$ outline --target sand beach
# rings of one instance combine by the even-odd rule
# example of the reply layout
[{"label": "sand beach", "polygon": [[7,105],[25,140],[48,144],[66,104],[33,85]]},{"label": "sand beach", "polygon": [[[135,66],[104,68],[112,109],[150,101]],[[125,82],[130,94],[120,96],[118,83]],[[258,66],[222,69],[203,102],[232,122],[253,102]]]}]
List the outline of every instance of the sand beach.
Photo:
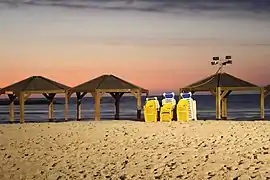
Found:
[{"label": "sand beach", "polygon": [[265,121],[242,122],[238,121],[198,121],[186,123],[173,122],[169,123],[150,123],[127,121],[105,121],[95,122],[86,122],[48,123],[5,124],[0,126],[0,180],[11,179],[218,179],[270,179],[270,121]]}]

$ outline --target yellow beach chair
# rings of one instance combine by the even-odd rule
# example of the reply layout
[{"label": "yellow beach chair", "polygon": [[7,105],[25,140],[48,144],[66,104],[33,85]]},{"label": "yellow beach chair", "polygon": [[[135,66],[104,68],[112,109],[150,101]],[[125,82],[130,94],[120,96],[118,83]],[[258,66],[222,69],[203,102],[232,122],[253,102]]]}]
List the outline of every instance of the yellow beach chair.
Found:
[{"label": "yellow beach chair", "polygon": [[158,114],[159,109],[160,107],[159,103],[157,99],[157,97],[153,97],[151,98],[146,98],[146,101],[144,107],[144,116],[145,122],[157,122]]},{"label": "yellow beach chair", "polygon": [[160,112],[160,121],[163,122],[171,122],[173,118],[173,111],[175,107],[176,103],[176,100],[174,98],[175,94],[172,92],[170,93],[163,93],[164,100],[163,98],[162,102],[162,106]]},{"label": "yellow beach chair", "polygon": [[177,121],[182,121],[197,120],[197,114],[196,105],[196,101],[191,98],[192,94],[191,92],[187,93],[181,93],[180,95],[181,99],[179,101],[177,105]]},{"label": "yellow beach chair", "polygon": [[183,99],[179,100],[179,101],[177,105],[177,121],[188,121],[189,119],[189,103],[187,99]]}]

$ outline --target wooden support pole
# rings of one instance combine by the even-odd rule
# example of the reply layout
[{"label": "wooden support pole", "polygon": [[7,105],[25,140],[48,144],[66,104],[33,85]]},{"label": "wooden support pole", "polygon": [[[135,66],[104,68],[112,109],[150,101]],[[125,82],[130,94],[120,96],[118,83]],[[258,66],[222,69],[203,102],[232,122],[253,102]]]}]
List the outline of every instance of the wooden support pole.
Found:
[{"label": "wooden support pole", "polygon": [[265,109],[264,104],[264,97],[265,99],[264,94],[264,88],[261,88],[260,91],[260,113],[261,119],[264,119],[265,117],[265,112],[264,107]]},{"label": "wooden support pole", "polygon": [[76,114],[77,120],[81,120],[81,93],[80,92],[76,92],[77,102],[77,107],[76,111],[77,115]]},{"label": "wooden support pole", "polygon": [[19,98],[20,110],[20,123],[24,123],[25,122],[24,115],[24,104],[25,100],[24,96],[24,92],[20,92]]},{"label": "wooden support pole", "polygon": [[223,119],[227,119],[228,114],[227,109],[227,102],[229,94],[233,91],[230,90],[226,90],[222,91],[222,92],[220,96],[222,97],[220,97],[221,101],[221,118]]},{"label": "wooden support pole", "polygon": [[53,93],[45,94],[47,93],[42,93],[45,98],[49,101],[48,108],[48,117],[49,121],[53,121],[54,117],[54,98],[56,94],[57,93]]},{"label": "wooden support pole", "polygon": [[49,113],[48,117],[49,121],[53,121],[54,117],[54,114],[52,113],[54,113],[53,100],[54,99],[50,100],[49,101],[49,111],[48,115]]},{"label": "wooden support pole", "polygon": [[54,98],[56,94],[55,93],[51,93],[48,95],[49,97],[48,101],[49,99],[49,117],[48,117],[51,122],[54,118]]},{"label": "wooden support pole", "polygon": [[87,94],[87,92],[79,93],[81,92],[76,92],[77,102],[77,111],[76,109],[77,115],[76,113],[77,120],[81,120],[81,105],[82,101],[81,103],[83,97]]},{"label": "wooden support pole", "polygon": [[67,92],[65,94],[65,121],[68,121],[68,116],[69,112],[68,103],[70,94]]},{"label": "wooden support pole", "polygon": [[114,98],[115,102],[115,119],[118,120],[119,120],[119,115],[120,117],[119,113],[120,115],[120,100],[124,93],[120,92],[116,92],[114,93],[110,93],[110,95]]},{"label": "wooden support pole", "polygon": [[139,92],[141,91],[137,92],[137,119],[140,120],[141,120],[141,111],[142,105],[141,96],[141,92]]},{"label": "wooden support pole", "polygon": [[221,88],[220,87],[216,87],[216,119],[219,120],[221,119],[221,110],[220,112],[221,108],[220,106],[221,100],[221,95],[220,97],[221,93]]},{"label": "wooden support pole", "polygon": [[119,120],[120,116],[120,101],[118,98],[115,102],[115,120]]},{"label": "wooden support pole", "polygon": [[10,102],[10,113],[9,111],[10,119],[10,123],[13,123],[14,121],[14,102],[16,98],[16,95],[14,94],[8,94],[8,95]]},{"label": "wooden support pole", "polygon": [[93,93],[95,101],[95,121],[99,121],[100,119],[100,100],[101,96],[99,92],[95,92],[97,93]]},{"label": "wooden support pole", "polygon": [[115,119],[118,120],[119,120],[120,108],[120,94],[118,93],[114,93],[113,98],[114,96],[115,102]]},{"label": "wooden support pole", "polygon": [[221,118],[223,119],[227,119],[227,98],[224,97],[221,101],[221,108],[222,114]]}]

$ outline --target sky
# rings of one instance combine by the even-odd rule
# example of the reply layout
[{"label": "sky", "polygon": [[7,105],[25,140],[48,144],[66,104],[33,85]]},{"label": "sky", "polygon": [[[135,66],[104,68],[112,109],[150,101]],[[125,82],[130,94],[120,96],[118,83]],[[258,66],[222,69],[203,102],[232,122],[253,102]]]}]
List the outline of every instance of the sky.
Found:
[{"label": "sky", "polygon": [[228,55],[232,56],[233,64],[226,67],[225,71],[240,78],[262,86],[270,83],[270,2],[265,0],[227,1],[222,0],[218,1],[210,0],[201,1],[197,0],[186,0],[180,1],[170,0],[58,0],[0,0],[0,78],[0,88],[33,75],[41,75],[72,87],[96,77],[105,74],[113,74],[144,88],[148,89],[153,93],[159,93],[165,91],[178,91],[179,88],[192,83],[216,72],[217,67],[209,65],[213,56],[222,58]]}]

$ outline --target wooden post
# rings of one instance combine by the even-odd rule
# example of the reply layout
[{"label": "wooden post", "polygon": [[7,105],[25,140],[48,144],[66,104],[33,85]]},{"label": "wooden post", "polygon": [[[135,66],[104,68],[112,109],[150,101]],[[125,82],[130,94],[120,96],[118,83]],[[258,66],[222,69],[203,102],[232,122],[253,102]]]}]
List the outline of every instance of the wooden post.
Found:
[{"label": "wooden post", "polygon": [[98,121],[100,120],[100,101],[101,95],[100,97],[100,92],[97,92],[93,93],[95,101],[95,120]]},{"label": "wooden post", "polygon": [[10,102],[10,114],[9,112],[10,118],[10,123],[13,123],[14,121],[14,102],[16,98],[16,95],[14,94],[8,94],[8,95]]},{"label": "wooden post", "polygon": [[54,118],[54,103],[53,105],[55,95],[57,94],[55,93],[48,93],[50,94],[43,93],[43,96],[49,101],[48,108],[48,117],[49,121],[52,121]]},{"label": "wooden post", "polygon": [[264,107],[265,109],[264,104],[264,88],[261,88],[260,91],[260,113],[261,119],[264,119],[265,117],[265,113],[264,110],[265,112]]},{"label": "wooden post", "polygon": [[54,93],[50,93],[49,96],[49,119],[51,122],[54,118],[54,98],[56,94]]},{"label": "wooden post", "polygon": [[120,100],[124,93],[121,93],[117,92],[115,93],[110,93],[110,95],[114,98],[115,102],[115,120],[119,120],[120,108]]},{"label": "wooden post", "polygon": [[137,94],[137,119],[140,120],[141,120],[141,107],[142,109],[141,105],[142,107],[141,96],[141,91],[138,91]]},{"label": "wooden post", "polygon": [[24,123],[25,122],[24,117],[24,102],[25,100],[24,95],[25,93],[24,92],[20,92],[19,98],[20,110],[20,123]]},{"label": "wooden post", "polygon": [[82,99],[87,93],[86,92],[80,93],[81,92],[76,92],[77,102],[77,112],[76,110],[77,114],[77,117],[76,115],[77,119],[77,120],[81,120],[81,103]]},{"label": "wooden post", "polygon": [[120,99],[118,96],[115,100],[115,119],[118,120],[119,120],[119,115],[120,117],[119,113],[120,115]]},{"label": "wooden post", "polygon": [[220,87],[216,87],[216,119],[219,120],[221,119],[221,111],[220,113],[221,108],[220,105],[221,99],[220,94],[221,96],[221,88]]},{"label": "wooden post", "polygon": [[227,99],[225,96],[223,99],[222,97],[221,104],[222,118],[223,119],[227,119]]},{"label": "wooden post", "polygon": [[76,92],[77,100],[77,120],[81,120],[81,93],[80,92]]},{"label": "wooden post", "polygon": [[68,108],[69,94],[68,92],[65,92],[65,121],[68,121],[68,116],[69,112],[68,111],[69,109]]}]

